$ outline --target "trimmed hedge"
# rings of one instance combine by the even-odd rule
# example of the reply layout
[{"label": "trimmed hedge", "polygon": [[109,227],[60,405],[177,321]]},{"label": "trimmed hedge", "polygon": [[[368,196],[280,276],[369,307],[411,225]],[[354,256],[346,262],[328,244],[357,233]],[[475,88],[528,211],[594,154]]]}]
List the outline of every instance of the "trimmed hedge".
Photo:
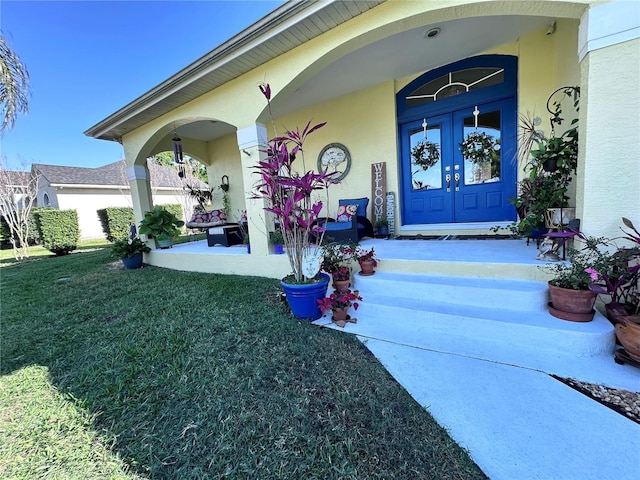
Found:
[{"label": "trimmed hedge", "polygon": [[76,249],[79,241],[79,230],[77,210],[68,210],[46,209],[38,212],[36,216],[40,229],[42,235],[43,245],[46,249],[57,255],[64,255]]},{"label": "trimmed hedge", "polygon": [[132,207],[108,207],[106,208],[97,210],[97,213],[107,240],[111,242],[128,237],[130,232],[130,225],[135,223],[134,213]]},{"label": "trimmed hedge", "polygon": [[161,205],[161,207],[166,210],[173,214],[180,220],[185,221],[182,208],[183,207],[179,204],[165,204]]},{"label": "trimmed hedge", "polygon": [[8,243],[11,237],[11,234],[9,226],[4,217],[0,217],[0,243],[3,244]]},{"label": "trimmed hedge", "polygon": [[29,245],[41,245],[43,242],[41,227],[39,217],[39,213],[43,211],[47,211],[58,210],[53,207],[32,207],[28,220],[29,224],[29,230],[28,241]]},{"label": "trimmed hedge", "polygon": [[[160,205],[163,209],[168,211],[173,214],[180,220],[185,221],[182,206],[179,204],[163,204],[161,205]],[[181,232],[182,232],[186,231],[185,230],[184,227],[180,228]]]}]

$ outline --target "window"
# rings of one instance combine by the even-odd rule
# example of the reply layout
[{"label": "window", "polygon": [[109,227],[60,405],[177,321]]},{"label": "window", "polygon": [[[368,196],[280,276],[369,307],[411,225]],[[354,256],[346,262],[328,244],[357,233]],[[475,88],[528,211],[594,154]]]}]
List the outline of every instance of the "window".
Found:
[{"label": "window", "polygon": [[405,100],[407,109],[408,108],[430,103],[471,91],[476,90],[499,84],[504,82],[504,68],[490,67],[477,67],[460,70],[442,75],[424,84],[406,96]]}]

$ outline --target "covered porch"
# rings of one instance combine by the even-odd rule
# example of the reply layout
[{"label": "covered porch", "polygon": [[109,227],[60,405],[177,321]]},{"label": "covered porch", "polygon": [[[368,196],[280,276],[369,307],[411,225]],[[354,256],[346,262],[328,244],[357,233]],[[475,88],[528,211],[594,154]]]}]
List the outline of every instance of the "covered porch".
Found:
[{"label": "covered porch", "polygon": [[[507,225],[517,217],[508,202],[527,173],[520,164],[514,167],[514,120],[520,114],[540,115],[546,123],[545,103],[550,93],[565,84],[581,87],[580,144],[577,174],[569,194],[584,231],[596,236],[617,234],[621,215],[636,219],[638,199],[638,96],[633,87],[637,84],[637,9],[631,2],[617,1],[471,2],[463,0],[441,4],[371,0],[364,2],[289,2],[87,131],[89,136],[123,143],[137,222],[152,206],[146,160],[150,155],[171,149],[172,137],[181,136],[185,153],[206,165],[211,186],[216,187],[223,176],[229,176],[231,217],[245,210],[251,224],[270,225],[262,203],[248,200],[255,178],[253,167],[263,156],[261,144],[274,135],[270,115],[279,129],[302,127],[310,120],[328,123],[308,145],[305,170],[314,169],[320,152],[336,143],[347,148],[351,162],[340,185],[335,185],[325,213],[333,217],[338,198],[371,197],[372,166],[386,163],[386,191],[396,194],[397,204],[390,223],[413,234],[436,235],[459,234],[471,225],[479,227],[467,233],[486,234],[495,224]],[[504,154],[502,169],[500,190],[482,190],[499,182],[463,182],[453,189],[457,167],[464,173],[457,145],[477,104],[481,115],[502,111]],[[479,92],[461,91],[450,81],[445,96],[419,112],[409,108],[414,94],[424,93],[415,82],[432,82],[430,74],[464,72],[489,65],[468,63],[508,58],[513,66],[505,69],[505,81]],[[442,124],[443,141],[441,187],[416,188],[411,177],[407,140],[426,131],[431,126]],[[286,273],[286,262],[271,258],[266,234],[252,237],[253,263],[265,264],[274,277]],[[616,195],[610,195],[603,181],[613,171],[623,172]],[[256,86],[261,82],[271,83],[273,112],[269,112]],[[160,266],[172,266],[171,255],[155,251],[148,260]],[[484,218],[494,203],[506,208],[507,216]],[[214,271],[221,265],[249,275],[250,268],[220,260]],[[198,255],[192,253],[181,262],[199,271]],[[462,207],[476,210],[470,219],[462,215]],[[478,78],[465,86],[489,81],[494,76]],[[378,213],[369,207],[368,217],[375,222]],[[481,195],[466,195],[465,188],[481,191]],[[432,260],[428,268],[449,268]],[[435,211],[447,211],[448,217],[440,220]],[[502,97],[508,94],[512,100],[502,105]],[[422,260],[413,256],[412,268]],[[408,96],[400,95],[410,85]],[[400,117],[403,104],[408,110]],[[614,82],[624,87],[613,89]],[[455,71],[445,68],[455,64]]]}]

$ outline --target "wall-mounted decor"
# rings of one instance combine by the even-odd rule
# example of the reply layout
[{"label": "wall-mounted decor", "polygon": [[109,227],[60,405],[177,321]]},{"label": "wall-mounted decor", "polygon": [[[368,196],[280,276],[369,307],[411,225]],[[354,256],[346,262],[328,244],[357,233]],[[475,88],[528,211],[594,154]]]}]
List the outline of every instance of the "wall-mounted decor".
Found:
[{"label": "wall-mounted decor", "polygon": [[339,172],[339,174],[333,177],[332,180],[339,181],[345,178],[350,170],[351,162],[351,156],[346,146],[339,143],[330,143],[323,148],[318,156],[317,167],[319,172],[321,172],[328,168],[328,172]]},{"label": "wall-mounted decor", "polygon": [[386,204],[386,162],[379,162],[371,165],[371,176],[372,186],[371,190],[372,194],[372,203],[373,223],[374,223],[382,219],[387,219]]}]

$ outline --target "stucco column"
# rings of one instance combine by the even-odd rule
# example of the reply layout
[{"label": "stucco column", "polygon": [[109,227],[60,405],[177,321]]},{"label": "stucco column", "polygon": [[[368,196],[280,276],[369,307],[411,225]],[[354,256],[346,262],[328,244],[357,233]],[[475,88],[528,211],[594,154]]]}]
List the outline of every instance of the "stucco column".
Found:
[{"label": "stucco column", "polygon": [[581,20],[579,35],[579,57],[581,69],[581,91],[579,132],[580,136],[576,194],[577,216],[582,219],[582,229],[587,235],[615,237],[620,235],[621,217],[629,217],[637,226],[640,222],[640,167],[639,163],[640,153],[640,91],[637,86],[640,74],[640,2],[614,1],[590,8]]},{"label": "stucco column", "polygon": [[[255,183],[258,179],[254,172],[253,167],[261,160],[266,159],[266,154],[260,151],[262,145],[266,145],[267,133],[265,126],[261,124],[257,124],[237,130],[238,146],[240,151],[244,191],[251,192]],[[248,198],[246,202],[247,213],[251,247],[251,255],[264,256],[269,255],[269,248],[267,232],[272,225],[271,219],[264,210],[265,204],[264,200],[256,200]]]},{"label": "stucco column", "polygon": [[138,165],[126,167],[127,179],[130,185],[133,208],[136,227],[139,225],[146,212],[152,210],[153,206],[149,171],[146,166]]}]

